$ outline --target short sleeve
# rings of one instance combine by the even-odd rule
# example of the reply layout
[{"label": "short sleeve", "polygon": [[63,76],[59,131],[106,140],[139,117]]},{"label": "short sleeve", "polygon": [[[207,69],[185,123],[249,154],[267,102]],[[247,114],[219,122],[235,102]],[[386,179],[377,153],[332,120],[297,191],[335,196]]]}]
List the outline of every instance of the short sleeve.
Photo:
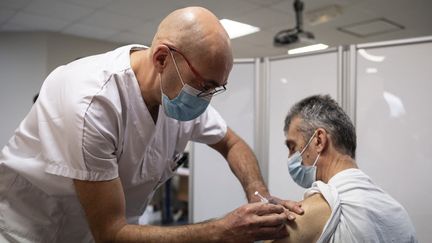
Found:
[{"label": "short sleeve", "polygon": [[191,140],[197,142],[208,144],[214,144],[218,142],[226,135],[227,129],[227,124],[217,111],[210,105],[209,105],[205,112],[200,116],[196,119],[193,130]]},{"label": "short sleeve", "polygon": [[109,180],[118,177],[118,172],[117,155],[119,136],[120,131],[119,126],[121,120],[112,104],[106,97],[95,98],[84,117],[82,149],[84,163],[89,173],[88,180]]},{"label": "short sleeve", "polygon": [[[51,104],[46,104],[53,113],[57,113],[57,116],[50,115],[45,117],[44,121],[39,124],[40,131],[43,136],[40,141],[43,141],[43,153],[49,163],[45,170],[48,173],[56,175],[80,180],[97,181],[111,180],[118,177],[117,153],[119,141],[121,122],[121,112],[117,89],[115,82],[111,82],[107,81],[106,85],[97,87],[86,87],[82,93],[78,90],[73,90],[77,87],[54,87],[58,89],[70,88],[69,92],[65,92],[60,96],[53,97],[59,100],[52,105],[53,96],[49,101]],[[91,96],[87,95],[90,91],[95,93]]]},{"label": "short sleeve", "polygon": [[340,203],[339,194],[337,190],[334,186],[325,183],[321,181],[315,181],[310,188],[305,191],[304,195],[304,199],[318,193],[322,195],[333,210]]},{"label": "short sleeve", "polygon": [[[339,198],[339,194],[336,188],[329,184],[324,183],[321,181],[315,181],[310,188],[306,190],[304,194],[304,198],[307,198],[313,195],[318,193],[322,195],[330,207],[331,211],[331,215],[325,224],[323,228],[320,236],[317,241],[318,243],[325,242],[331,242],[331,239],[340,223],[341,217],[341,203]],[[341,242],[351,242],[353,241],[347,240]]]}]

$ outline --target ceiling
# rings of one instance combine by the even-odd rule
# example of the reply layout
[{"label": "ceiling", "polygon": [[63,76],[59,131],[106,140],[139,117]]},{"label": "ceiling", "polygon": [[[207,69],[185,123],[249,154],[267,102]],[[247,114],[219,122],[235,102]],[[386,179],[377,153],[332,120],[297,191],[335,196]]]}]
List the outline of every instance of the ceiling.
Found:
[{"label": "ceiling", "polygon": [[[212,11],[220,18],[226,18],[250,24],[261,28],[259,32],[232,40],[235,57],[240,58],[283,55],[287,52],[288,47],[273,47],[273,37],[278,31],[295,27],[295,17],[292,5],[294,0],[177,0],[173,1],[153,0],[0,0],[0,31],[48,31],[79,36],[113,42],[121,44],[132,43],[149,44],[161,19],[174,9],[195,5],[206,7]],[[305,4],[304,17],[304,30],[315,33],[316,41],[332,46],[407,38],[432,35],[432,0],[303,0]],[[321,17],[322,21],[315,21]]]}]

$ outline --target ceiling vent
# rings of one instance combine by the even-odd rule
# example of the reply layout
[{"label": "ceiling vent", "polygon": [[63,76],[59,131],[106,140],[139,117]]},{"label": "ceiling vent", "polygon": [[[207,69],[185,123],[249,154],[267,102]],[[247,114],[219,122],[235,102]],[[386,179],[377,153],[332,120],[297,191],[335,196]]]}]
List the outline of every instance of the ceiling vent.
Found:
[{"label": "ceiling vent", "polygon": [[348,25],[337,28],[340,31],[354,36],[363,38],[364,37],[369,37],[382,34],[396,31],[404,29],[404,26],[384,18],[377,18]]}]

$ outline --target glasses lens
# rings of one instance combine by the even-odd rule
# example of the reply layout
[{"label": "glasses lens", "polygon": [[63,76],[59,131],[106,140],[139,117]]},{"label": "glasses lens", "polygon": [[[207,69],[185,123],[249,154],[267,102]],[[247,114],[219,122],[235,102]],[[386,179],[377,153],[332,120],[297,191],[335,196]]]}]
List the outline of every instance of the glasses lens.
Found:
[{"label": "glasses lens", "polygon": [[225,90],[226,92],[226,87],[224,86],[220,87],[217,87],[219,88],[212,89],[205,91],[203,91],[196,96],[201,97],[213,96],[223,93]]}]

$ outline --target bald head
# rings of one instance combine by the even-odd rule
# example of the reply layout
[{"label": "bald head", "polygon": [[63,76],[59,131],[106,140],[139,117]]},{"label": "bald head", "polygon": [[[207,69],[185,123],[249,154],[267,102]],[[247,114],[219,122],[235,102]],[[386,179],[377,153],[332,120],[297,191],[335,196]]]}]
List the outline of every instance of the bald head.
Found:
[{"label": "bald head", "polygon": [[152,48],[161,44],[168,44],[173,46],[184,54],[197,69],[202,72],[204,77],[209,76],[205,73],[216,70],[223,73],[225,81],[232,67],[233,60],[231,46],[229,36],[215,15],[205,8],[199,7],[189,7],[176,10],[163,19],[159,26],[152,43]]}]

